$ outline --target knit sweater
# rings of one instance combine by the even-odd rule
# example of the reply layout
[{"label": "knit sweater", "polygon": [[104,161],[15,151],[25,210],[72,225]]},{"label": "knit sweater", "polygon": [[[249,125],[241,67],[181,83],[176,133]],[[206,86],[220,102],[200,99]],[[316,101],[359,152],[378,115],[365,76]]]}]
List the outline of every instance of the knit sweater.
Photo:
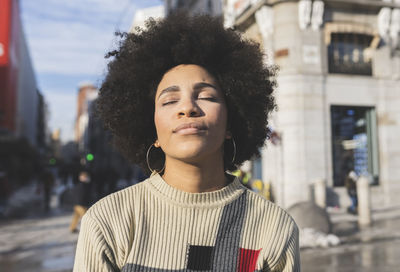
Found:
[{"label": "knit sweater", "polygon": [[146,271],[158,272],[165,271],[245,271],[300,271],[298,239],[298,229],[292,218],[283,210],[259,195],[245,188],[237,178],[225,187],[217,191],[201,193],[190,193],[179,190],[169,185],[157,174],[139,184],[132,186],[108,196],[99,201],[88,210],[82,221],[75,259],[74,271]]}]

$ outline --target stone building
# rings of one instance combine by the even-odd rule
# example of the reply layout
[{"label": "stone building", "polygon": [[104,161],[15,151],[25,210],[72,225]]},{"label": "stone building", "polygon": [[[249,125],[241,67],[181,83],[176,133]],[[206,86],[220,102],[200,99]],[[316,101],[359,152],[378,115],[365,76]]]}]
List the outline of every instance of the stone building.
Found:
[{"label": "stone building", "polygon": [[260,170],[263,181],[271,183],[275,198],[280,205],[287,207],[295,203],[309,200],[312,196],[310,186],[317,180],[325,180],[327,187],[328,205],[346,207],[350,202],[344,186],[344,180],[349,171],[354,170],[358,174],[370,177],[372,202],[373,207],[400,204],[400,155],[400,78],[400,1],[358,0],[293,1],[285,0],[226,0],[224,8],[225,24],[243,32],[244,36],[258,42],[266,52],[266,63],[280,66],[277,79],[278,87],[275,94],[278,108],[272,117],[271,127],[274,132],[272,140],[263,151]]},{"label": "stone building", "polygon": [[223,0],[164,0],[165,11],[166,15],[167,15],[178,10],[182,10],[187,12],[191,15],[200,14],[208,14],[214,16],[223,16]]}]

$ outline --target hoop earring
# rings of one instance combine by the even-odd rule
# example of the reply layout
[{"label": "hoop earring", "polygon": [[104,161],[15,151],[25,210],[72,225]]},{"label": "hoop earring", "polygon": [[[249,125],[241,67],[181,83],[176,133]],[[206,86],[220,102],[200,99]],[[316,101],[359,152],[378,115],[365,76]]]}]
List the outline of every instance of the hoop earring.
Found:
[{"label": "hoop earring", "polygon": [[233,148],[233,157],[231,162],[233,165],[236,157],[236,154],[237,150],[235,141],[233,137],[229,138],[232,140]]},{"label": "hoop earring", "polygon": [[155,143],[151,144],[147,151],[146,158],[146,160],[148,168],[151,172],[152,173],[156,172],[157,173],[159,174],[160,173],[165,169],[165,162],[163,168],[161,170],[157,171],[158,170],[154,170],[150,167],[149,158],[149,154],[152,147],[156,145],[153,144]]}]

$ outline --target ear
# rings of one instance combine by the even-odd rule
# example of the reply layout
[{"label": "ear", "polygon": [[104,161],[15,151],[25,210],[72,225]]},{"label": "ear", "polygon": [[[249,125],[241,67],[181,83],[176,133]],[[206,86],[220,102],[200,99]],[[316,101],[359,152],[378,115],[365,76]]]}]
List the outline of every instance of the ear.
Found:
[{"label": "ear", "polygon": [[158,148],[160,147],[160,143],[159,143],[158,139],[157,139],[154,144],[155,147]]}]

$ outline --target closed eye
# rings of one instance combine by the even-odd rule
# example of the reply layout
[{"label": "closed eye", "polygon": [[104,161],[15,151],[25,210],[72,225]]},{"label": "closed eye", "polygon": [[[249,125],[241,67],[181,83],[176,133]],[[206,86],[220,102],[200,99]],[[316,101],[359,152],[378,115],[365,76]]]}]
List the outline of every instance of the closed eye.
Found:
[{"label": "closed eye", "polygon": [[172,101],[167,101],[162,103],[162,106],[164,106],[176,103],[178,101],[176,100],[170,100]]},{"label": "closed eye", "polygon": [[213,101],[213,102],[217,101],[217,98],[213,97],[199,97],[198,99],[202,100]]}]

